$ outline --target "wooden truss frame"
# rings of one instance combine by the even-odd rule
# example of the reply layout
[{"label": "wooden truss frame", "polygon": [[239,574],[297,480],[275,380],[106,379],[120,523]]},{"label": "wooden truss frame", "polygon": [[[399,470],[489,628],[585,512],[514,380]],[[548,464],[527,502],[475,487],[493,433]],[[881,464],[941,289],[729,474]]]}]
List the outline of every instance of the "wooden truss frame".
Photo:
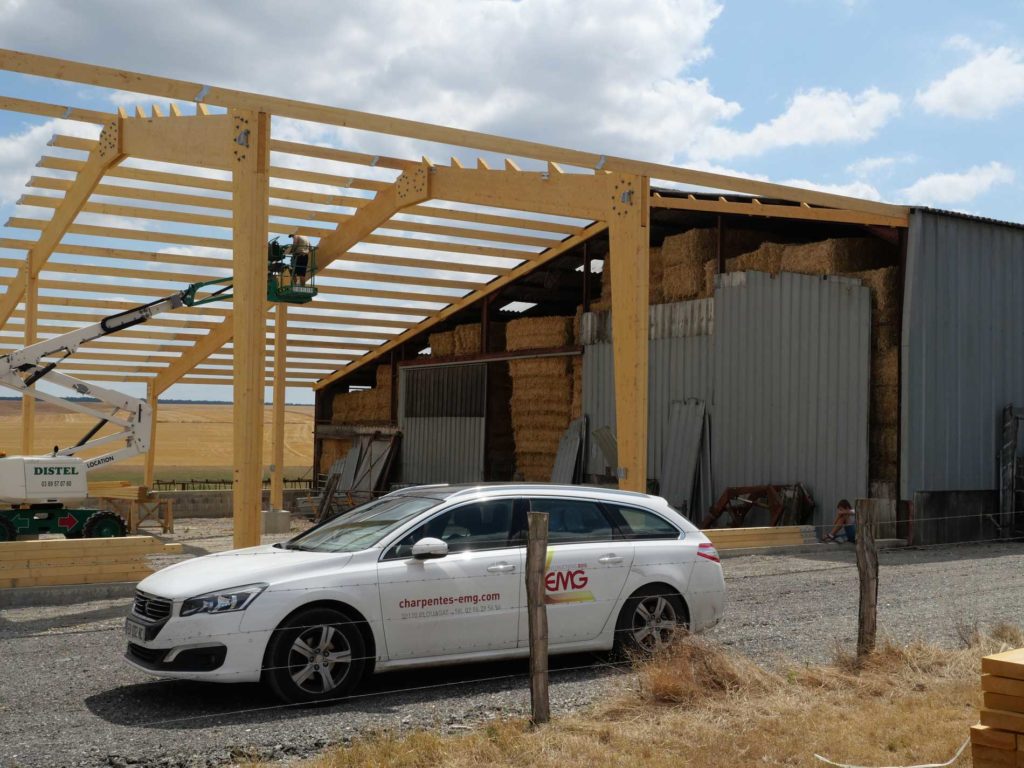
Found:
[{"label": "wooden truss frame", "polygon": [[[152,402],[173,383],[232,384],[234,399],[234,505],[236,546],[259,542],[264,385],[274,385],[274,479],[271,504],[280,508],[285,384],[322,388],[606,229],[610,240],[616,397],[621,487],[643,491],[646,479],[648,290],[648,224],[650,207],[900,227],[907,227],[906,207],[565,148],[0,49],[1,70],[195,104],[195,114],[184,115],[179,105],[107,112],[0,96],[0,109],[102,125],[97,141],[56,134],[50,144],[61,153],[44,155],[21,203],[50,216],[17,216],[6,223],[20,235],[0,238],[1,266],[17,271],[13,278],[0,279],[0,351],[91,321],[113,307],[165,295],[186,283],[233,272],[235,297],[230,306],[193,308],[95,343],[61,368],[100,380],[145,382]],[[454,154],[488,152],[502,157],[500,169],[479,158],[468,168],[454,155],[448,165],[273,138],[274,119],[291,119],[450,146]],[[311,306],[274,309],[266,303],[266,243],[271,233],[296,232],[319,238],[320,295]],[[651,195],[651,180],[751,195],[748,202]],[[31,399],[25,403],[24,448],[32,452]],[[105,218],[102,224],[80,221],[83,215]],[[343,175],[332,171],[340,164],[353,170]],[[146,474],[152,479],[152,451]]]}]

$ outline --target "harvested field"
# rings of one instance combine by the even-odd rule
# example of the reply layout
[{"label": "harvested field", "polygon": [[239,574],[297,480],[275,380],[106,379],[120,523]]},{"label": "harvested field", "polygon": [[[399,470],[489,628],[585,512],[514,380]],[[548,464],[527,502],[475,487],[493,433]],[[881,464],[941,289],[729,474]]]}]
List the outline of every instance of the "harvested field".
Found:
[{"label": "harvested field", "polygon": [[[228,404],[179,403],[159,403],[157,411],[157,444],[156,455],[157,477],[179,480],[169,468],[188,467],[191,472],[200,473],[207,468],[217,477],[230,472],[233,435],[233,407]],[[64,447],[75,444],[94,424],[94,420],[85,415],[71,412],[52,404],[36,402],[35,453],[46,453],[55,445]],[[285,417],[285,466],[309,468],[312,464],[313,440],[313,406],[288,405]],[[21,400],[0,400],[0,451],[12,455],[21,454]],[[140,455],[122,461],[97,475],[107,479],[138,477],[145,458]],[[272,448],[268,439],[264,444],[263,464],[272,464]],[[268,406],[264,412],[264,431],[269,434],[272,421],[272,409]],[[100,431],[99,436],[113,433],[113,427]],[[104,449],[87,454],[96,455]]]}]

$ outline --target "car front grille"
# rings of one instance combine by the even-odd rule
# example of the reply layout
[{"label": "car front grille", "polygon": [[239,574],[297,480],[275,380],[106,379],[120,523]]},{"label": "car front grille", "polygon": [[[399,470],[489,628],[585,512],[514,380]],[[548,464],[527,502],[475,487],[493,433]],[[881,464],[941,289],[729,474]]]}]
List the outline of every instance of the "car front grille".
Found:
[{"label": "car front grille", "polygon": [[163,621],[167,620],[170,616],[172,608],[172,601],[146,594],[140,591],[136,591],[132,612],[137,616],[152,622]]}]

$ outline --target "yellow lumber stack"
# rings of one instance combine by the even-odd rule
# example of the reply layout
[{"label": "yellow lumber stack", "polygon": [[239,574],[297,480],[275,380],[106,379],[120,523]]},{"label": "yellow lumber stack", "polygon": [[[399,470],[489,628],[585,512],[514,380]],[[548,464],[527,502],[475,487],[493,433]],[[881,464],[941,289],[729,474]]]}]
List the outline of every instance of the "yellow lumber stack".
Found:
[{"label": "yellow lumber stack", "polygon": [[0,588],[67,585],[127,581],[138,581],[153,572],[146,560],[147,555],[181,553],[182,544],[164,544],[151,536],[130,536],[122,538],[72,539],[54,539],[0,543]]},{"label": "yellow lumber stack", "polygon": [[790,546],[798,546],[804,543],[802,532],[798,526],[781,526],[777,527],[761,527],[710,529],[702,531],[718,550]]},{"label": "yellow lumber stack", "polygon": [[982,685],[984,704],[980,714],[981,724],[971,727],[971,742],[974,768],[1024,768],[1024,648],[985,657],[982,661]]},{"label": "yellow lumber stack", "polygon": [[100,481],[88,483],[89,497],[97,499],[113,499],[137,501],[149,500],[150,494],[148,487],[144,486],[133,486],[127,481]]}]

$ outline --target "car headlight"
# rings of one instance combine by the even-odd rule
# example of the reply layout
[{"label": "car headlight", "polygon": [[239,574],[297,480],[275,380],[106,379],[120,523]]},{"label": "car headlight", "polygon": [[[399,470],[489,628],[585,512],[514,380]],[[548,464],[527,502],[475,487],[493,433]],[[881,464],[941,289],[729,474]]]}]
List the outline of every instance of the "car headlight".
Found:
[{"label": "car headlight", "polygon": [[181,606],[180,613],[182,617],[206,613],[215,614],[245,610],[269,585],[265,583],[258,583],[212,592],[186,599]]}]

